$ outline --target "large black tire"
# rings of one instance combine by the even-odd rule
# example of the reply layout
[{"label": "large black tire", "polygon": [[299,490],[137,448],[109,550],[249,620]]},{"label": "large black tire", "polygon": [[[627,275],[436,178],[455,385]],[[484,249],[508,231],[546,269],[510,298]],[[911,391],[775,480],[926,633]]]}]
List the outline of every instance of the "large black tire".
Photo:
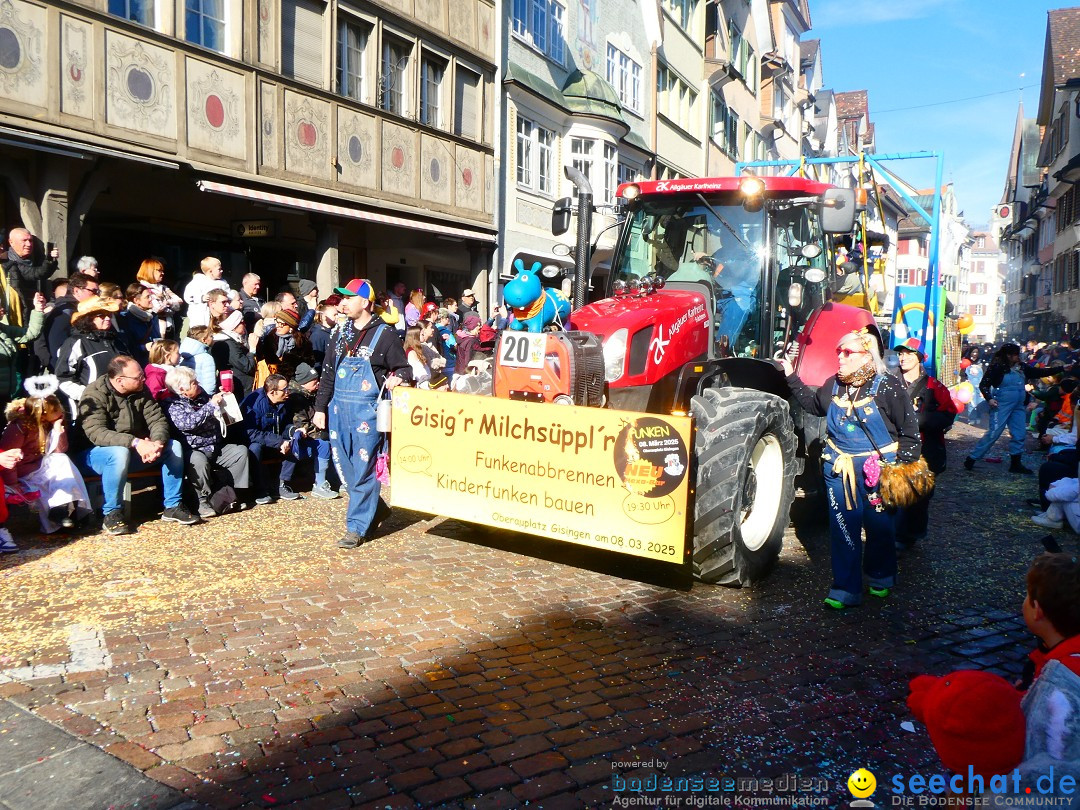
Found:
[{"label": "large black tire", "polygon": [[777,562],[794,495],[794,479],[797,469],[796,442],[787,401],[774,395],[746,388],[707,389],[690,403],[696,420],[695,456],[696,462],[696,488],[693,566],[695,576],[703,582],[739,587],[761,581]]}]

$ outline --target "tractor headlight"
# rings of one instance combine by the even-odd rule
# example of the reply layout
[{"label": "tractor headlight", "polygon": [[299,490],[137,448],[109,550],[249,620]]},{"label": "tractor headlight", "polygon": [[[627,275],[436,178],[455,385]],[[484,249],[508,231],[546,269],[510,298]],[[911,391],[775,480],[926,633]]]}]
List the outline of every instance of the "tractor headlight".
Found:
[{"label": "tractor headlight", "polygon": [[616,331],[604,341],[603,350],[605,373],[605,380],[610,383],[620,379],[623,375],[625,367],[625,361],[627,348],[628,332],[625,327]]}]

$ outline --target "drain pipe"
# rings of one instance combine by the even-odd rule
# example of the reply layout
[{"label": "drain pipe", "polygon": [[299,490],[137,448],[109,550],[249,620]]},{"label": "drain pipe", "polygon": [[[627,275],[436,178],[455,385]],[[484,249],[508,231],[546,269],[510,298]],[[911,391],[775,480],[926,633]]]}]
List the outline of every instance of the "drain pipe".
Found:
[{"label": "drain pipe", "polygon": [[582,171],[569,165],[564,168],[566,177],[574,184],[578,192],[578,209],[577,214],[578,222],[575,258],[575,276],[573,302],[573,311],[577,310],[584,306],[586,299],[586,291],[589,280],[591,259],[591,224],[593,209],[593,191],[589,181]]}]

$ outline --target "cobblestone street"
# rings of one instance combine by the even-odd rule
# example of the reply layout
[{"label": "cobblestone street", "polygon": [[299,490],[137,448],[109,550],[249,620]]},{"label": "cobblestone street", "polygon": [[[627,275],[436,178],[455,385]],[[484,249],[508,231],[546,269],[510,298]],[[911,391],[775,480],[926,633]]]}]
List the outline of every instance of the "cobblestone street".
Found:
[{"label": "cobblestone street", "polygon": [[[397,513],[378,540],[353,552],[335,548],[345,515],[343,501],[281,503],[193,528],[151,523],[126,538],[89,537],[67,544],[41,539],[20,540],[24,552],[1,558],[0,695],[209,807],[607,807],[635,793],[619,791],[615,778],[719,774],[777,780],[789,774],[818,778],[820,806],[847,806],[847,775],[862,765],[877,774],[880,807],[893,774],[944,773],[921,724],[905,731],[907,681],[917,673],[976,667],[1016,676],[1032,643],[1020,615],[1026,566],[1042,547],[1023,500],[1036,494],[1034,477],[1009,475],[1007,465],[982,462],[968,474],[960,461],[980,432],[959,424],[950,434],[950,465],[931,507],[931,537],[902,558],[902,583],[892,596],[837,615],[822,607],[830,576],[825,514],[798,500],[799,530],[790,530],[780,566],[762,586],[741,591],[704,586],[650,568],[647,584],[621,575],[641,563],[412,513]],[[1076,537],[1058,533],[1062,547],[1075,551]]]}]

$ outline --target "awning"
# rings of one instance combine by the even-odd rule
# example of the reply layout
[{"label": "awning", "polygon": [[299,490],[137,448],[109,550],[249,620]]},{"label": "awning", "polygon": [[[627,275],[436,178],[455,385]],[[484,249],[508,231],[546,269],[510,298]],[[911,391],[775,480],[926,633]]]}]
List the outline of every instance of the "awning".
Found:
[{"label": "awning", "polygon": [[336,216],[361,220],[422,231],[441,235],[492,242],[496,241],[495,234],[455,227],[404,217],[393,216],[363,209],[314,201],[297,197],[205,180],[199,180],[196,184],[200,190],[253,200],[264,203],[290,207]]}]

